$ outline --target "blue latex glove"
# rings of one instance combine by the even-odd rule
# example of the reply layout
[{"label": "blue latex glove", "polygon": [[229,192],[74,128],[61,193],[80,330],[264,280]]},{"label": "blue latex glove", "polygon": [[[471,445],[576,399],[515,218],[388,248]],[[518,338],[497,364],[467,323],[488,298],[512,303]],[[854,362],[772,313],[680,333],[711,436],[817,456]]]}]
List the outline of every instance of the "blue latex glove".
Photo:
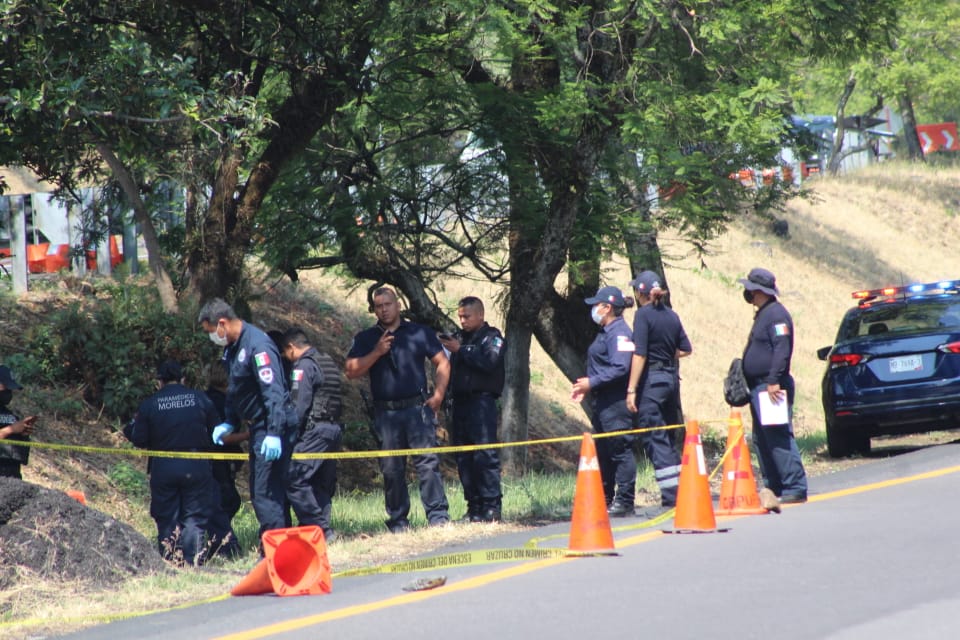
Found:
[{"label": "blue latex glove", "polygon": [[269,435],[264,438],[260,448],[260,454],[264,457],[266,461],[274,461],[280,458],[281,452],[281,439],[277,436]]},{"label": "blue latex glove", "polygon": [[222,446],[224,444],[222,438],[234,431],[233,425],[224,422],[214,427],[212,434],[212,440],[214,443]]}]

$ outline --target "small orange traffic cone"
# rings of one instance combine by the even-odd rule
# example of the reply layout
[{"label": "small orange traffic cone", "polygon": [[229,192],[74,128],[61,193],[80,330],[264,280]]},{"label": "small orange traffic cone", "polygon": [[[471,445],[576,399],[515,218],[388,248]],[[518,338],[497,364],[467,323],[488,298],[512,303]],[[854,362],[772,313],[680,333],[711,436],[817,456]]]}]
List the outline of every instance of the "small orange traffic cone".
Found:
[{"label": "small orange traffic cone", "polygon": [[731,411],[727,444],[728,456],[724,464],[720,498],[716,515],[760,515],[769,513],[761,505],[751,464],[750,451],[745,442],[740,411]]},{"label": "small orange traffic cone", "polygon": [[591,435],[585,431],[581,448],[575,493],[568,550],[573,555],[616,555],[616,551],[605,500],[595,444]]},{"label": "small orange traffic cone", "polygon": [[246,577],[231,590],[231,595],[258,595],[271,592],[281,596],[286,596],[331,593],[332,581],[323,530],[315,525],[299,527],[271,530],[264,532],[262,539],[265,557]]},{"label": "small orange traffic cone", "polygon": [[698,422],[692,420],[686,424],[686,432],[678,490],[677,503],[674,520],[674,529],[669,533],[697,533],[716,532],[717,530],[704,454]]}]

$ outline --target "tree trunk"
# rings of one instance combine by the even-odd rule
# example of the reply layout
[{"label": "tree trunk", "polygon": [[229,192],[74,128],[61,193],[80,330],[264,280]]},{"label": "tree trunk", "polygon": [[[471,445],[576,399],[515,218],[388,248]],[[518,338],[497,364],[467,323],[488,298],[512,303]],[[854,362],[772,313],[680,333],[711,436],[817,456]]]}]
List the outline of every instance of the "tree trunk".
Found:
[{"label": "tree trunk", "polygon": [[96,144],[98,152],[110,168],[120,185],[134,211],[135,218],[141,227],[141,231],[148,254],[148,263],[150,270],[154,277],[164,311],[175,314],[178,310],[177,298],[171,279],[164,266],[157,236],[152,220],[139,194],[139,190],[134,179],[107,144],[101,142]]},{"label": "tree trunk", "polygon": [[838,102],[835,127],[832,150],[828,165],[828,173],[835,176],[839,172],[842,160],[842,154],[845,131],[845,125],[844,125],[846,105],[856,86],[857,81],[854,72],[851,71],[842,93]]},{"label": "tree trunk", "polygon": [[[532,332],[529,328],[508,313],[505,326],[506,346],[504,357],[506,382],[501,404],[501,440],[505,442],[526,440],[530,395],[530,372],[529,359]],[[513,476],[523,475],[526,468],[527,452],[526,447],[510,447],[502,449],[501,459],[504,471]]]},{"label": "tree trunk", "polygon": [[911,97],[907,90],[897,96],[899,108],[903,123],[903,131],[907,152],[908,159],[915,161],[925,161],[925,156],[922,148],[920,144],[916,129],[917,125],[916,118]]}]

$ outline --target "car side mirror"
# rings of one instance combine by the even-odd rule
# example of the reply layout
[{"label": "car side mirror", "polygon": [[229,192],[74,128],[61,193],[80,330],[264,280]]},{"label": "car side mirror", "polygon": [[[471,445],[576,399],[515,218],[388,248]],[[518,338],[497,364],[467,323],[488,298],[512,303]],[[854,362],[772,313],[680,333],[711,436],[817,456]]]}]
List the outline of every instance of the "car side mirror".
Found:
[{"label": "car side mirror", "polygon": [[826,360],[829,354],[833,347],[831,346],[827,346],[821,348],[816,351],[816,354],[819,360]]}]

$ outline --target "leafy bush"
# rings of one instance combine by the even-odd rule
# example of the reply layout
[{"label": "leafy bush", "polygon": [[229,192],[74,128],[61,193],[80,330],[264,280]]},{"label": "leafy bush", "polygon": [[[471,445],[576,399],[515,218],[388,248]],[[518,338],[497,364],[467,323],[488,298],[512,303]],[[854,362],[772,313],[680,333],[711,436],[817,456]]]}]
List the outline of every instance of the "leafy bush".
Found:
[{"label": "leafy bush", "polygon": [[144,501],[148,498],[150,494],[147,477],[143,472],[125,461],[121,461],[109,469],[108,476],[109,480],[116,490],[128,498]]},{"label": "leafy bush", "polygon": [[200,374],[206,364],[217,359],[217,350],[196,327],[193,317],[164,312],[155,289],[125,283],[113,283],[105,287],[106,297],[75,304],[53,315],[50,321],[28,333],[27,353],[9,357],[25,380],[49,384],[83,382],[85,400],[95,405],[101,405],[107,415],[126,421],[135,411],[140,401],[154,392],[154,373],[159,362],[170,357],[181,362],[189,383],[201,386]]}]

